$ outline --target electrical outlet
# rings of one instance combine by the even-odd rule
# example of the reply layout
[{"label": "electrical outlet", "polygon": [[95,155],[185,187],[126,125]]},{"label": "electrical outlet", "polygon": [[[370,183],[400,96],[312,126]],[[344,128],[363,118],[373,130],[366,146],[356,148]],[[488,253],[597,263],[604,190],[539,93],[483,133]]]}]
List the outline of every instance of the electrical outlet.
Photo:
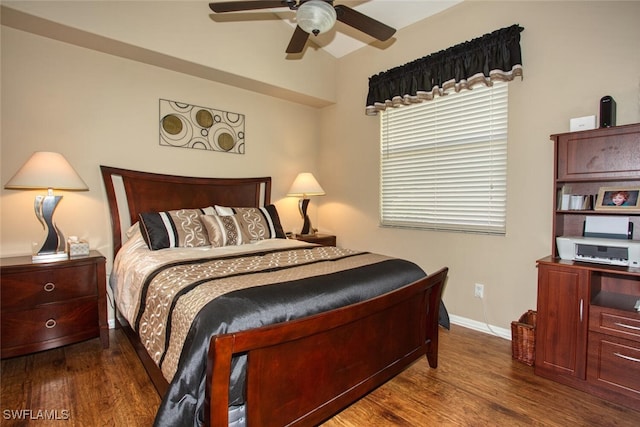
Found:
[{"label": "electrical outlet", "polygon": [[482,284],[476,283],[474,289],[474,296],[482,299],[484,295],[484,285]]}]

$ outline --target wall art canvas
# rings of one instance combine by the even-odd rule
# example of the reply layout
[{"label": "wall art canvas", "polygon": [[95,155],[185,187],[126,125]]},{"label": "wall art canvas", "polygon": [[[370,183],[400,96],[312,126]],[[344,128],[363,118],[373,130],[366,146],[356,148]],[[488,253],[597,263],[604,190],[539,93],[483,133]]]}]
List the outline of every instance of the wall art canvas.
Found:
[{"label": "wall art canvas", "polygon": [[241,114],[222,111],[211,108],[198,106],[180,102],[160,99],[159,103],[160,117],[160,145],[241,154],[245,154],[245,116]]}]

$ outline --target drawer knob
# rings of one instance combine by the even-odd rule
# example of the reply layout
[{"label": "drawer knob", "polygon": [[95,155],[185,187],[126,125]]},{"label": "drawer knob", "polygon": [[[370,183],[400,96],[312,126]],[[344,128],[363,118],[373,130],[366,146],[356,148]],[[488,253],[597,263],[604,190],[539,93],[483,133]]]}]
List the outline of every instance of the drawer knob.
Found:
[{"label": "drawer knob", "polygon": [[49,329],[50,329],[54,328],[57,324],[57,323],[54,319],[50,319],[45,322],[45,327]]},{"label": "drawer knob", "polygon": [[46,292],[52,292],[55,288],[55,284],[51,282],[49,282],[45,284],[44,287],[43,287]]}]

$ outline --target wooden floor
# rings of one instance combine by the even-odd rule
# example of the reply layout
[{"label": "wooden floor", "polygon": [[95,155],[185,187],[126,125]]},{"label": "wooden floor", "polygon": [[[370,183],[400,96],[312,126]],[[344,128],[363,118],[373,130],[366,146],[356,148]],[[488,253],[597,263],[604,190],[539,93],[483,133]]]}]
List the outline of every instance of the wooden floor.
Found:
[{"label": "wooden floor", "polygon": [[[439,365],[435,370],[429,368],[426,359],[421,359],[401,374],[325,423],[322,427],[413,426],[640,426],[640,413],[535,376],[532,368],[511,359],[511,346],[509,341],[453,325],[451,331],[441,330]],[[3,360],[1,366],[0,425],[5,426],[150,426],[160,400],[135,354],[122,332],[111,330],[111,348],[103,351],[98,339],[33,355]],[[25,416],[33,419],[25,423]]]}]

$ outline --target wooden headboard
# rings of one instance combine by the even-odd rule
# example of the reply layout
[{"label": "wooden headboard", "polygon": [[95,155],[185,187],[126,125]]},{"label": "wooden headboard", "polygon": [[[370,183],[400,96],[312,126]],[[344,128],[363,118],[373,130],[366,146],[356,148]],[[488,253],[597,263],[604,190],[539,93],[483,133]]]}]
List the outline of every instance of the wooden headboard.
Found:
[{"label": "wooden headboard", "polygon": [[100,166],[108,201],[111,218],[114,257],[122,245],[124,232],[138,220],[138,214],[145,212],[154,212],[185,208],[200,208],[216,205],[240,207],[258,207],[270,204],[271,188],[271,177],[249,178],[212,178],[179,176],[137,171],[105,166]]}]

